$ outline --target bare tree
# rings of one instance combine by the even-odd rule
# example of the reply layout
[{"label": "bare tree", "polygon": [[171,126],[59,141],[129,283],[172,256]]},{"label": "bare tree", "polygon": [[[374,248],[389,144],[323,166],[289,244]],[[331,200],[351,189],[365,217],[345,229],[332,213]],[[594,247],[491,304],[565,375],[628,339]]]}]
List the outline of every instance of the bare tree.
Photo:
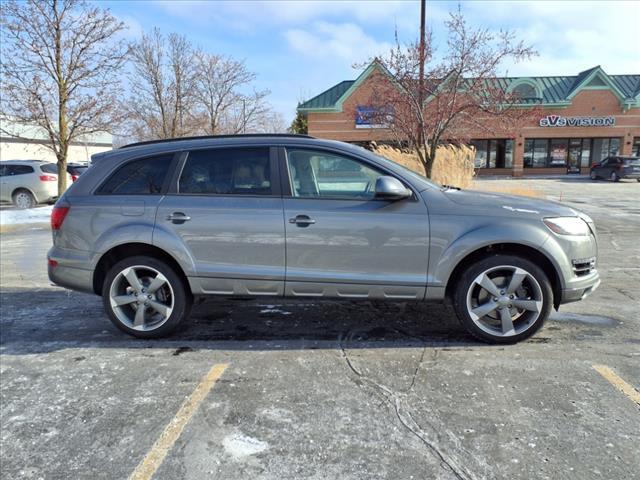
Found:
[{"label": "bare tree", "polygon": [[271,110],[265,99],[270,94],[269,90],[255,91],[249,94],[242,92],[255,80],[256,75],[248,70],[243,62],[227,57],[200,52],[197,56],[198,62],[198,73],[196,97],[206,119],[204,129],[207,134],[229,133],[233,134],[246,132],[251,130],[255,122],[261,120]]},{"label": "bare tree", "polygon": [[197,73],[194,66],[196,53],[193,47],[185,37],[171,33],[166,40],[157,28],[149,34],[144,34],[140,40],[131,46],[133,70],[130,76],[131,95],[127,102],[127,106],[133,125],[134,135],[139,138],[172,138],[192,134],[197,127],[194,120],[194,107],[196,99],[196,83]]},{"label": "bare tree", "polygon": [[49,140],[47,145],[56,155],[58,167],[58,190],[61,195],[66,189],[66,167],[68,150],[71,143],[93,133],[105,131],[110,132],[119,119],[116,99],[120,89],[118,73],[125,59],[126,49],[123,42],[117,40],[117,34],[126,27],[106,10],[79,0],[28,0],[24,2],[1,1],[2,55],[2,91],[1,112],[13,121],[21,124],[40,127],[46,132]]},{"label": "bare tree", "polygon": [[448,32],[447,49],[442,59],[435,61],[431,34],[426,34],[423,52],[420,40],[404,47],[400,45],[396,34],[396,46],[386,57],[374,59],[381,67],[373,79],[370,121],[388,126],[397,140],[408,144],[417,154],[424,167],[427,177],[431,177],[437,146],[442,141],[454,143],[468,141],[470,132],[480,130],[491,134],[514,131],[519,124],[532,116],[532,108],[519,108],[522,101],[509,93],[497,79],[497,69],[506,60],[522,61],[536,54],[533,49],[516,40],[513,32],[503,31],[495,34],[486,29],[471,29],[459,9],[445,22]]}]

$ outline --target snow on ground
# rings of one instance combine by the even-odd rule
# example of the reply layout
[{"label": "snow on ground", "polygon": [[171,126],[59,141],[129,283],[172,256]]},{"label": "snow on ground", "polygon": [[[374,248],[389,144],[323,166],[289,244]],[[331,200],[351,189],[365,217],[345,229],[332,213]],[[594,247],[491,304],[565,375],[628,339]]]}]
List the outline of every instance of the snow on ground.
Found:
[{"label": "snow on ground", "polygon": [[45,206],[28,209],[0,209],[0,226],[18,225],[22,224],[41,223],[49,223],[51,213],[53,206]]}]

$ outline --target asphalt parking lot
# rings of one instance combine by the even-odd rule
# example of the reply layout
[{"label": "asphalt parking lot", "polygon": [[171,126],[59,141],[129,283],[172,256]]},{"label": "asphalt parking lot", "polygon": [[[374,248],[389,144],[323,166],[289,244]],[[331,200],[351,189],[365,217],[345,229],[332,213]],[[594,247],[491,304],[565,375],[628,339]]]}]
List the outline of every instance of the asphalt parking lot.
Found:
[{"label": "asphalt parking lot", "polygon": [[640,245],[640,184],[633,182],[609,183],[565,178],[537,180],[481,180],[482,186],[511,186],[519,182],[592,215],[599,229],[601,288],[586,301],[564,306],[530,342],[499,348],[476,342],[459,327],[449,307],[408,304],[355,304],[230,300],[209,301],[195,308],[192,322],[177,335],[163,341],[141,341],[125,336],[109,323],[98,297],[68,291],[49,285],[45,267],[51,234],[45,226],[32,224],[1,234],[0,280],[1,470],[2,478],[152,478],[369,479],[498,479],[623,479],[640,478]]}]

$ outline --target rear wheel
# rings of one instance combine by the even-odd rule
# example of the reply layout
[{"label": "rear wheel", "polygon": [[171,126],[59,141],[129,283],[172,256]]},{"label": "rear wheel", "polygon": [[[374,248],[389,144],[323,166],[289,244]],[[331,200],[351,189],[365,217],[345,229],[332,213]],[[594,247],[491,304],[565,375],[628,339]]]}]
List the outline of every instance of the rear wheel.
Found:
[{"label": "rear wheel", "polygon": [[17,208],[22,209],[26,209],[35,207],[37,203],[33,195],[27,190],[21,189],[14,193],[12,197],[13,203]]},{"label": "rear wheel", "polygon": [[540,329],[550,314],[553,302],[553,294],[550,282],[542,269],[526,259],[511,255],[495,255],[482,260],[468,268],[460,277],[454,296],[454,307],[459,319],[471,334],[484,341],[492,343],[513,343],[528,338]]},{"label": "rear wheel", "polygon": [[590,173],[590,177],[592,181],[593,179],[594,181],[598,179],[598,177],[595,171],[593,169]]},{"label": "rear wheel", "polygon": [[612,172],[610,176],[611,181],[616,182],[618,182],[620,179],[617,173],[616,172]]},{"label": "rear wheel", "polygon": [[131,335],[141,338],[157,338],[165,336],[174,331],[179,324],[189,316],[191,305],[191,297],[182,280],[173,269],[163,262],[151,257],[143,256],[135,256],[120,261],[109,270],[104,283],[102,293],[104,307],[110,319],[117,328]]}]

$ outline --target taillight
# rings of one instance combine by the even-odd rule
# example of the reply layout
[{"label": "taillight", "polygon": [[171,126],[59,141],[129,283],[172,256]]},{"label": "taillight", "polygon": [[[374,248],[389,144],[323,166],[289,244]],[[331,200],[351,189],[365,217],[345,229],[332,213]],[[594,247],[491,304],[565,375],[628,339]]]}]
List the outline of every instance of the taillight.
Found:
[{"label": "taillight", "polygon": [[57,181],[57,177],[52,175],[40,175],[39,177],[40,181],[44,182],[49,181]]},{"label": "taillight", "polygon": [[64,207],[54,206],[51,215],[51,226],[52,230],[59,230],[61,227],[69,211],[70,207]]},{"label": "taillight", "polygon": [[71,175],[72,182],[74,182],[78,179],[78,175]]}]

